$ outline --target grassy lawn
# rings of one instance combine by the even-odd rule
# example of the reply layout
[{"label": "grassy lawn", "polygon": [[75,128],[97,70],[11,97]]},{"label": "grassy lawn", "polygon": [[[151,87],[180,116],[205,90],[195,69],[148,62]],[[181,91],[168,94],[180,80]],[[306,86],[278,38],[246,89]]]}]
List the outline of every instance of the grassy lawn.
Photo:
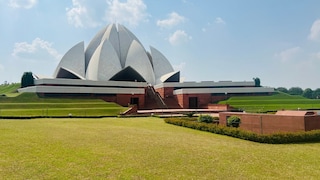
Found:
[{"label": "grassy lawn", "polygon": [[0,95],[3,94],[9,94],[15,92],[16,92],[17,89],[20,88],[21,84],[20,86],[20,83],[12,83],[14,84],[9,84],[3,85],[5,84],[0,85]]},{"label": "grassy lawn", "polygon": [[0,178],[5,179],[137,179],[318,179],[320,172],[320,163],[318,159],[320,152],[320,143],[308,144],[273,145],[255,143],[224,136],[194,130],[164,123],[163,119],[151,118],[124,118],[80,119],[57,119],[15,120],[0,120]]},{"label": "grassy lawn", "polygon": [[320,109],[320,100],[318,99],[308,99],[301,96],[287,95],[289,94],[281,93],[276,93],[275,95],[267,96],[252,96],[232,97],[228,99],[229,100],[219,102],[219,104],[230,104],[233,108],[244,110],[248,112],[258,112],[275,111],[284,109],[285,110],[297,110],[298,108],[303,109]]},{"label": "grassy lawn", "polygon": [[0,116],[68,116],[70,113],[74,116],[116,116],[129,108],[123,107],[115,103],[110,102],[106,102],[102,100],[98,99],[93,99],[59,98],[42,98],[38,97],[35,93],[21,93],[23,94],[15,93],[19,95],[10,97],[4,96],[0,96]]}]

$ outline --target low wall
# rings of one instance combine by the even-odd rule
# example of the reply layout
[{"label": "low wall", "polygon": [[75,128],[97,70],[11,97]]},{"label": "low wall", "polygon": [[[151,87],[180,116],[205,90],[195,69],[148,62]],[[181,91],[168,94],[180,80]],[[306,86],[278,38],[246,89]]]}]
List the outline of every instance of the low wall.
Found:
[{"label": "low wall", "polygon": [[320,120],[319,116],[309,116],[305,117],[305,131],[316,130],[316,129],[320,129]]},{"label": "low wall", "polygon": [[220,112],[219,115],[219,120],[221,125],[227,125],[227,118],[233,115],[235,115],[241,118],[241,123],[239,128],[261,134],[268,134],[282,132],[290,132],[307,131],[315,129],[320,129],[320,116],[295,116],[285,115],[263,114],[240,113],[230,112]]},{"label": "low wall", "polygon": [[230,106],[227,104],[208,104],[207,109],[210,109],[220,111],[226,111],[230,110]]}]

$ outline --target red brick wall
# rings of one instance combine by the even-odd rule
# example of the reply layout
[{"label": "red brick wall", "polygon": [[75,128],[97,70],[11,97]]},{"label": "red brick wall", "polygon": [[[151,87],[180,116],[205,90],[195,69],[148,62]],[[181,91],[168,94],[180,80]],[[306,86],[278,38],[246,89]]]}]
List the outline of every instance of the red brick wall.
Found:
[{"label": "red brick wall", "polygon": [[117,94],[117,98],[116,103],[117,103],[122,106],[128,106],[130,104],[131,98],[139,98],[139,104],[138,108],[143,108],[145,104],[145,99],[144,94],[133,94],[135,95],[129,94]]},{"label": "red brick wall", "polygon": [[179,105],[183,108],[188,108],[189,106],[188,99],[184,97],[186,96],[182,94],[178,94],[177,96],[176,94],[176,98]]},{"label": "red brick wall", "polygon": [[209,106],[207,105],[211,103],[211,94],[180,94],[176,95],[176,97],[177,100],[179,105],[183,108],[189,108],[189,97],[197,97],[198,99],[198,108],[206,108]]},{"label": "red brick wall", "polygon": [[227,104],[208,104],[207,107],[209,109],[215,109],[221,111],[225,111],[229,110],[230,106]]},{"label": "red brick wall", "polygon": [[218,101],[226,100],[228,97],[228,95],[223,95],[219,96],[211,96],[211,103],[220,102]]},{"label": "red brick wall", "polygon": [[306,116],[305,119],[305,130],[308,131],[318,129],[320,129],[320,120],[319,116]]},{"label": "red brick wall", "polygon": [[160,95],[162,98],[171,97],[173,96],[173,92],[174,88],[172,87],[164,87],[166,88],[161,88],[155,89]]},{"label": "red brick wall", "polygon": [[219,115],[219,123],[222,125],[226,125],[227,117],[234,115],[241,117],[241,123],[239,128],[246,130],[252,131],[257,133],[268,134],[280,132],[290,132],[307,131],[313,129],[320,129],[320,116],[285,116],[281,115],[263,114],[256,114],[240,113],[224,112],[220,112]]},{"label": "red brick wall", "polygon": [[116,102],[117,98],[116,96],[104,96],[102,97],[101,97],[104,101],[111,102]]},{"label": "red brick wall", "polygon": [[198,97],[198,106],[201,108],[207,108],[208,104],[211,103],[211,94],[194,94],[191,96],[189,97]]}]

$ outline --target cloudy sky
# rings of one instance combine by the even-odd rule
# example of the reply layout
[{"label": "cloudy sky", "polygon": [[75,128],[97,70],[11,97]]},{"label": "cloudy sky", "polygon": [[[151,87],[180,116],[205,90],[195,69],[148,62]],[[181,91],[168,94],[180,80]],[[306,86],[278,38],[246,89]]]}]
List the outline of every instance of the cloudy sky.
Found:
[{"label": "cloudy sky", "polygon": [[86,46],[97,32],[110,23],[121,23],[134,33],[148,51],[150,45],[155,47],[167,57],[176,70],[180,70],[185,81],[220,81],[224,80],[241,81],[249,81],[256,77],[260,78],[262,85],[274,87],[285,87],[320,88],[320,0],[266,0],[262,1],[252,0],[158,0],[65,0],[61,1],[43,0],[0,0],[0,38],[1,42],[0,55],[0,85],[4,82],[20,82],[23,72],[30,71],[40,76],[47,77],[51,76],[64,53],[68,51],[72,46],[84,40]]}]

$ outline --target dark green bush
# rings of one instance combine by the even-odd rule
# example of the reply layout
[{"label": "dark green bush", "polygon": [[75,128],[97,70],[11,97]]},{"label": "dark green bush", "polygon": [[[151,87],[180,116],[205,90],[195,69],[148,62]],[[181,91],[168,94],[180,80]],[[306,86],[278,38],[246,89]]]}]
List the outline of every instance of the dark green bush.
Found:
[{"label": "dark green bush", "polygon": [[187,117],[193,117],[195,113],[196,112],[189,112],[185,114]]},{"label": "dark green bush", "polygon": [[266,135],[257,134],[250,131],[240,130],[242,129],[219,125],[211,123],[203,123],[195,121],[191,121],[183,119],[173,118],[166,118],[165,121],[167,123],[176,125],[190,128],[213,133],[218,134],[225,135],[233,137],[260,143],[279,144],[295,143],[316,142],[320,142],[320,130],[316,130],[304,132],[290,133],[278,133]]},{"label": "dark green bush", "polygon": [[214,121],[219,120],[219,117],[215,116],[213,118]]},{"label": "dark green bush", "polygon": [[198,118],[198,122],[212,123],[213,121],[213,117],[209,115],[200,115]]},{"label": "dark green bush", "polygon": [[236,127],[236,128],[240,126],[241,121],[240,117],[236,116],[231,116],[227,118],[227,126],[230,127]]},{"label": "dark green bush", "polygon": [[24,73],[21,79],[21,86],[22,88],[30,86],[33,86],[34,84],[34,80],[33,73],[31,72],[24,72]]}]

